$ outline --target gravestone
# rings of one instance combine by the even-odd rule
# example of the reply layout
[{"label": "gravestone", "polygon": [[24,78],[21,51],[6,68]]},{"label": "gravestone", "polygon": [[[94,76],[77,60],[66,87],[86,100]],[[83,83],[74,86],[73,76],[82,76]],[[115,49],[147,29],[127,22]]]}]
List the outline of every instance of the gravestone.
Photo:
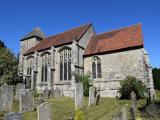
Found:
[{"label": "gravestone", "polygon": [[100,97],[100,93],[98,93],[96,97],[96,105],[100,104],[99,103]]},{"label": "gravestone", "polygon": [[57,88],[54,90],[54,97],[59,97],[63,96],[63,91],[61,89]]},{"label": "gravestone", "polygon": [[7,111],[11,111],[12,109],[13,95],[13,86],[9,85],[2,85],[1,88],[1,98],[3,106],[3,110]]},{"label": "gravestone", "polygon": [[122,120],[127,120],[127,115],[126,108],[124,106],[121,110],[122,114]]},{"label": "gravestone", "polygon": [[83,106],[83,84],[81,83],[76,83],[75,86],[75,109],[82,108]]},{"label": "gravestone", "polygon": [[20,112],[22,112],[33,111],[34,109],[34,99],[32,90],[28,89],[21,89],[20,92]]},{"label": "gravestone", "polygon": [[136,115],[137,103],[137,99],[136,95],[132,90],[131,95],[131,105],[133,109],[134,115]]},{"label": "gravestone", "polygon": [[38,115],[38,120],[51,120],[52,119],[51,116],[51,105],[49,103],[45,102],[46,103],[42,103],[37,109]]},{"label": "gravestone", "polygon": [[94,86],[91,86],[89,89],[89,106],[96,104],[95,103],[95,99],[94,94],[95,96],[95,90]]},{"label": "gravestone", "polygon": [[129,109],[130,115],[131,120],[135,120],[135,114],[133,108],[132,107]]},{"label": "gravestone", "polygon": [[20,95],[20,91],[21,89],[25,89],[25,84],[23,83],[18,83],[16,86],[16,100],[19,100]]},{"label": "gravestone", "polygon": [[43,92],[43,97],[47,99],[49,98],[49,91],[47,85]]},{"label": "gravestone", "polygon": [[23,120],[22,113],[14,112],[10,112],[12,113],[9,113],[5,115],[5,119],[3,120]]}]

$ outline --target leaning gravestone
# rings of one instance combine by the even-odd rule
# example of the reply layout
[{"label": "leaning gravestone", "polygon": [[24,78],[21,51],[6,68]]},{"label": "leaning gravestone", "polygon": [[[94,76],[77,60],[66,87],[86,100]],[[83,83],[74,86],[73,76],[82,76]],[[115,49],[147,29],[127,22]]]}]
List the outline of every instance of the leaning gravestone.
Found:
[{"label": "leaning gravestone", "polygon": [[34,109],[34,101],[33,94],[32,90],[28,89],[21,89],[20,92],[20,112],[22,112],[33,111]]},{"label": "leaning gravestone", "polygon": [[95,90],[94,86],[91,86],[89,89],[89,106],[96,104],[95,103],[95,99],[94,94],[95,96]]},{"label": "leaning gravestone", "polygon": [[42,103],[37,109],[38,115],[38,120],[51,120],[51,105],[49,103],[45,102],[46,103]]},{"label": "leaning gravestone", "polygon": [[134,115],[136,115],[137,103],[137,99],[136,95],[132,90],[131,95],[131,106],[133,109]]},{"label": "leaning gravestone", "polygon": [[20,91],[21,89],[25,89],[25,84],[23,83],[18,83],[16,86],[16,100],[19,100],[20,95]]},{"label": "leaning gravestone", "polygon": [[5,119],[3,120],[23,120],[22,113],[14,112],[10,112],[12,113],[9,113],[5,115]]},{"label": "leaning gravestone", "polygon": [[81,83],[77,83],[75,86],[75,107],[76,109],[84,107],[83,106],[83,84]]}]

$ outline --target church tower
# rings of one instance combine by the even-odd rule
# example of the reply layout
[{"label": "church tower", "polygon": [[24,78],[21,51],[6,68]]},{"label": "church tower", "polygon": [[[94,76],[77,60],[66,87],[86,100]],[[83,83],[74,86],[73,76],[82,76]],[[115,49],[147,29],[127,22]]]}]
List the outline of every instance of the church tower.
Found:
[{"label": "church tower", "polygon": [[23,56],[25,52],[26,52],[31,48],[36,45],[42,40],[46,37],[45,36],[43,32],[41,31],[39,27],[36,27],[35,29],[24,36],[20,41],[20,46],[19,61],[19,72],[18,72],[20,76],[23,75],[23,68],[24,56]]}]

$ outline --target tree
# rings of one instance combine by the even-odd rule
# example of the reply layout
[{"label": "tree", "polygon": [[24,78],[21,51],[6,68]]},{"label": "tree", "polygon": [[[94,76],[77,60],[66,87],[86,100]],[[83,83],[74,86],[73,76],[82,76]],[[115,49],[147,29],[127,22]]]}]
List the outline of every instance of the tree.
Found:
[{"label": "tree", "polygon": [[153,76],[154,85],[155,89],[156,89],[160,90],[160,67],[159,69],[157,68],[153,68],[152,72]]},{"label": "tree", "polygon": [[136,93],[138,99],[143,98],[144,96],[144,92],[147,92],[147,89],[143,82],[140,80],[136,79],[136,77],[131,76],[127,76],[126,79],[125,79],[121,81],[120,80],[120,85],[119,92],[121,96],[121,99],[129,99],[130,97],[130,95],[132,91]]},{"label": "tree", "polygon": [[3,83],[12,84],[16,81],[17,77],[18,63],[18,61],[14,54],[8,49],[7,48],[4,43],[4,41],[3,43],[0,39],[0,84],[5,84]]}]

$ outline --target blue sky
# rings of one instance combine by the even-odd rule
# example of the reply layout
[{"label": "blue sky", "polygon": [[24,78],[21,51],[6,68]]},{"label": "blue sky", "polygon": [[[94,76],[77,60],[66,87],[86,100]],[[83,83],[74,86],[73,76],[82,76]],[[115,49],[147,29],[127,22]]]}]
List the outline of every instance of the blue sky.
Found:
[{"label": "blue sky", "polygon": [[52,35],[57,33],[62,32],[73,27],[88,23],[93,23],[95,29],[97,33],[113,30],[119,28],[128,26],[133,24],[142,23],[143,35],[144,35],[145,47],[150,55],[150,59],[152,67],[160,67],[160,7],[160,0],[0,0],[0,39],[4,41],[7,46],[16,54],[19,52],[20,40],[23,36],[37,26],[39,26],[46,35]]}]

